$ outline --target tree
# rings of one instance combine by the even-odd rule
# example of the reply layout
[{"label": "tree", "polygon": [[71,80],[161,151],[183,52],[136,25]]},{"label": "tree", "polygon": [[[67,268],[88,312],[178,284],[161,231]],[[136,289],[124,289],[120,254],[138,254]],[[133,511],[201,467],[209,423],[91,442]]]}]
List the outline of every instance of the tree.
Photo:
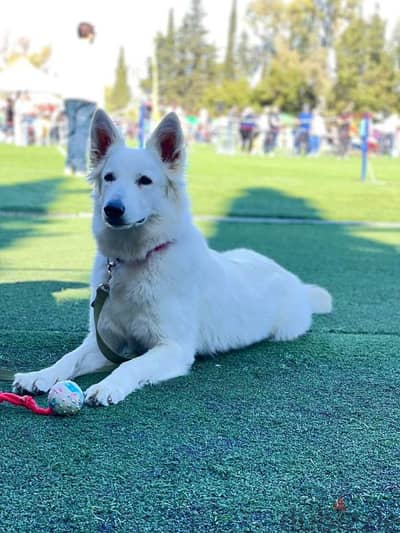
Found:
[{"label": "tree", "polygon": [[202,100],[202,104],[212,112],[215,111],[219,112],[223,110],[225,111],[235,106],[240,109],[242,109],[249,105],[252,97],[250,85],[247,80],[242,78],[243,79],[231,80],[225,80],[220,84],[216,85],[214,84],[209,86],[205,91]]},{"label": "tree", "polygon": [[396,93],[396,77],[393,57],[386,48],[385,33],[385,23],[377,13],[368,21],[357,17],[345,30],[338,41],[336,49],[337,59],[337,80],[332,92],[331,104],[339,110],[352,101],[356,110],[380,111],[384,108],[389,110],[395,108],[398,97]]},{"label": "tree", "polygon": [[125,61],[124,49],[121,46],[119,53],[116,71],[116,76],[114,85],[109,93],[108,103],[107,108],[112,112],[122,110],[129,104],[130,98],[130,89],[128,84],[127,67]]},{"label": "tree", "polygon": [[400,72],[400,19],[398,19],[394,27],[390,41],[391,43],[391,51],[393,58],[396,70]]},{"label": "tree", "polygon": [[203,21],[205,14],[202,8],[201,0],[192,0],[190,9],[184,16],[181,25],[176,34],[176,53],[177,61],[176,84],[176,102],[184,107],[187,111],[194,112],[199,109],[201,103],[201,99],[206,88],[216,80],[217,69],[216,56],[216,49],[214,45],[208,43],[207,36],[207,31],[203,25]]},{"label": "tree", "polygon": [[317,15],[320,23],[321,35],[321,40],[322,46],[330,48],[334,46],[335,43],[342,26],[348,24],[359,14],[362,3],[362,0],[314,0],[317,11]]},{"label": "tree", "polygon": [[253,76],[257,70],[259,66],[259,59],[256,48],[250,44],[249,34],[245,31],[242,31],[237,48],[236,56],[237,60],[237,74],[238,78],[245,78],[247,79]]},{"label": "tree", "polygon": [[297,112],[306,101],[313,106],[318,102],[321,91],[321,74],[318,69],[318,62],[306,61],[302,60],[298,51],[291,49],[283,42],[277,44],[277,54],[271,62],[268,72],[254,90],[254,99],[260,106],[271,105],[277,105],[283,110],[287,112]]},{"label": "tree", "polygon": [[177,69],[176,46],[176,34],[174,20],[174,13],[172,9],[170,9],[169,13],[167,29],[166,35],[158,34],[156,41],[156,54],[159,74],[159,90],[162,104],[167,105],[174,101],[177,85]]},{"label": "tree", "polygon": [[314,0],[297,0],[289,3],[286,8],[287,14],[287,27],[289,47],[293,50],[297,50],[301,58],[306,57],[320,47],[320,36],[318,14],[317,8]]},{"label": "tree", "polygon": [[225,57],[224,68],[224,77],[227,79],[232,80],[236,78],[235,50],[236,39],[237,19],[237,4],[236,0],[232,0],[232,6],[229,24],[227,44]]},{"label": "tree", "polygon": [[[180,105],[190,112],[199,110],[204,92],[211,84],[216,82],[217,76],[216,47],[208,42],[206,29],[203,24],[204,14],[200,0],[192,0],[189,11],[184,15],[181,25],[175,30],[173,14],[171,9],[166,34],[158,33],[155,39],[159,81],[159,90],[161,105]],[[151,92],[151,62],[148,61],[148,77],[141,82],[142,89]]]},{"label": "tree", "polygon": [[283,30],[285,25],[286,16],[286,5],[285,0],[253,0],[248,4],[247,17],[249,24],[258,40],[258,56],[261,69],[265,72],[268,67],[270,62],[275,54],[275,43],[278,36],[283,34]]}]

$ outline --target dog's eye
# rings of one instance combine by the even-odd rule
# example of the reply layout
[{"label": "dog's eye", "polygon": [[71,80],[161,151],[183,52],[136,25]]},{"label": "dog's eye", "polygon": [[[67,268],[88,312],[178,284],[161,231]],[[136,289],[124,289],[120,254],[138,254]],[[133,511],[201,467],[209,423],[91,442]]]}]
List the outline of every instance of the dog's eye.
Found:
[{"label": "dog's eye", "polygon": [[147,176],[141,176],[137,181],[138,184],[141,185],[148,185],[152,184],[152,180]]},{"label": "dog's eye", "polygon": [[116,178],[115,177],[113,173],[107,173],[104,177],[104,181],[111,182],[111,181],[115,181]]}]

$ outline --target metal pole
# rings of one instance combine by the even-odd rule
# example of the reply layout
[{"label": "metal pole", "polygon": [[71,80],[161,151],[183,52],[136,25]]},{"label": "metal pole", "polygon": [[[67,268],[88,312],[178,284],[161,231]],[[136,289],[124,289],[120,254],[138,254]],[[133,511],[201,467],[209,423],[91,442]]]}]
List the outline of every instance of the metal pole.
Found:
[{"label": "metal pole", "polygon": [[369,115],[370,114],[366,113],[363,118],[360,125],[361,148],[362,154],[361,178],[361,181],[365,181],[367,176],[368,156],[368,148],[369,126]]}]

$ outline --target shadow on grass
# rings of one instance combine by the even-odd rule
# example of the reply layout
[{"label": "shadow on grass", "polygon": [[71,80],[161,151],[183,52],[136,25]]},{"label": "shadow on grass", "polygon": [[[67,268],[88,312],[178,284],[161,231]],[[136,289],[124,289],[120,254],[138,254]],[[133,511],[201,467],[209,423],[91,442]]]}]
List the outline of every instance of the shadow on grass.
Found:
[{"label": "shadow on grass", "polygon": [[[0,211],[4,212],[0,217],[0,248],[5,248],[12,245],[16,240],[32,235],[43,228],[49,221],[40,218],[36,215],[46,215],[48,207],[57,197],[63,180],[60,176],[49,179],[44,179],[40,181],[27,182],[10,185],[0,185]],[[25,215],[22,217],[18,215]]]}]

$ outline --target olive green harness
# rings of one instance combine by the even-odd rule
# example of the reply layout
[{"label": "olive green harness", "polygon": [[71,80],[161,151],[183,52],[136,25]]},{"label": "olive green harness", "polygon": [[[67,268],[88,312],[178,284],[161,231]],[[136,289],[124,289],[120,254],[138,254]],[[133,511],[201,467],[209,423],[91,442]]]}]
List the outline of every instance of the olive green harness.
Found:
[{"label": "olive green harness", "polygon": [[104,341],[99,332],[98,324],[103,307],[110,293],[110,287],[109,283],[112,277],[112,270],[120,261],[117,259],[113,261],[107,258],[107,281],[97,286],[95,299],[90,303],[93,308],[95,329],[96,331],[96,339],[98,347],[105,358],[117,365],[130,360],[143,354],[145,350],[139,348],[139,343],[134,353],[128,356],[122,356],[111,349]]}]

